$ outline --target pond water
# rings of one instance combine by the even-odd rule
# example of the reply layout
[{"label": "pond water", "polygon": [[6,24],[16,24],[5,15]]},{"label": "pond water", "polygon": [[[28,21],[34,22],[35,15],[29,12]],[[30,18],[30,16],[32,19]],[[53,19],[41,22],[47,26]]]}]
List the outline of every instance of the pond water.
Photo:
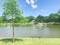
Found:
[{"label": "pond water", "polygon": [[[15,35],[13,36],[18,37],[32,37],[35,38],[33,37],[41,38],[39,37],[44,38],[46,38],[44,37],[49,38],[60,38],[60,25],[46,25],[42,26],[38,25],[33,25],[31,26],[22,26],[14,27],[14,33]],[[4,38],[9,37],[9,38],[12,37],[12,28],[9,26],[5,26],[7,27],[0,27],[0,38]]]}]

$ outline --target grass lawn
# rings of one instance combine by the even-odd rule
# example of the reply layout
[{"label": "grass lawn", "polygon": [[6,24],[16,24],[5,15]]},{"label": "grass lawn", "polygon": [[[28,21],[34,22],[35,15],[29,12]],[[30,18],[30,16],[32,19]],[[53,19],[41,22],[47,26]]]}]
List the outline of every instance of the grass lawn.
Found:
[{"label": "grass lawn", "polygon": [[[60,38],[21,38],[19,39],[15,39],[14,45],[60,45]],[[0,45],[12,45],[12,39],[0,39]]]}]

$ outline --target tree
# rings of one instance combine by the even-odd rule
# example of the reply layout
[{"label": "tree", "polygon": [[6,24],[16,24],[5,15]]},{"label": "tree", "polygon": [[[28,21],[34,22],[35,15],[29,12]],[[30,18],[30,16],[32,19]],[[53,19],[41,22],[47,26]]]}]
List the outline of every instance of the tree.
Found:
[{"label": "tree", "polygon": [[52,22],[58,22],[58,18],[59,18],[58,14],[55,13],[54,15],[53,13],[49,15],[49,21]]},{"label": "tree", "polygon": [[21,16],[16,16],[14,22],[16,23],[20,23],[20,21],[25,17]]},{"label": "tree", "polygon": [[57,12],[58,15],[60,15],[60,8]]},{"label": "tree", "polygon": [[[3,5],[4,7],[4,11],[3,15],[8,19],[6,20],[11,19],[12,25],[13,37],[13,43],[14,41],[14,28],[13,23],[14,25],[14,18],[15,20],[16,16],[20,16],[22,13],[22,11],[18,9],[18,6],[16,0],[6,0]],[[9,19],[9,17],[10,17],[10,18]]]},{"label": "tree", "polygon": [[30,22],[33,20],[35,20],[35,17],[33,16],[28,16],[30,17],[26,17],[29,21]]},{"label": "tree", "polygon": [[59,19],[58,19],[60,23],[60,8],[57,12],[58,16],[59,14]]},{"label": "tree", "polygon": [[38,15],[35,20],[37,22],[43,22],[44,20],[44,16],[40,15]]},{"label": "tree", "polygon": [[15,18],[14,22],[17,23],[27,23],[28,21],[28,19],[22,16],[19,16]]},{"label": "tree", "polygon": [[49,22],[49,16],[45,16],[44,18],[44,22]]},{"label": "tree", "polygon": [[0,19],[0,23],[4,22],[1,20],[3,20],[1,16]]}]

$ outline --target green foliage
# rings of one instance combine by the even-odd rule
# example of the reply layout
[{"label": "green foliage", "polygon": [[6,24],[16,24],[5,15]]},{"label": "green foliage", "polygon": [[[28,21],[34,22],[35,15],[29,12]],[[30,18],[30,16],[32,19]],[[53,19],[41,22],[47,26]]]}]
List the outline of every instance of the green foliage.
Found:
[{"label": "green foliage", "polygon": [[3,20],[1,16],[0,18],[0,23],[2,23],[2,19]]},{"label": "green foliage", "polygon": [[49,17],[47,16],[44,17],[44,22],[49,22]]},{"label": "green foliage", "polygon": [[60,8],[57,12],[58,15],[60,15]]},{"label": "green foliage", "polygon": [[6,24],[7,20],[5,16],[0,16],[0,23],[4,23],[5,22]]},{"label": "green foliage", "polygon": [[30,22],[33,20],[35,20],[35,17],[33,16],[28,16],[30,17],[26,17],[29,21]]},{"label": "green foliage", "polygon": [[18,9],[18,6],[16,0],[6,0],[3,5],[4,7],[4,11],[3,15],[8,19],[10,15],[10,19],[15,18],[18,16],[21,16],[22,12],[22,11]]},{"label": "green foliage", "polygon": [[28,19],[22,16],[17,16],[14,21],[16,23],[27,23],[28,21]]},{"label": "green foliage", "polygon": [[57,12],[57,13],[59,16],[58,20],[60,23],[60,8]]},{"label": "green foliage", "polygon": [[44,16],[40,15],[38,15],[35,20],[37,22],[43,22],[44,20]]},{"label": "green foliage", "polygon": [[12,18],[13,18],[13,21],[16,23],[20,23],[18,22],[23,23],[24,23],[28,21],[27,19],[22,16],[23,12],[23,11],[18,9],[18,6],[16,0],[6,0],[3,5],[4,7],[4,13],[3,14],[9,22],[12,21]]},{"label": "green foliage", "polygon": [[49,17],[49,21],[52,22],[58,22],[59,15],[57,14],[50,14]]},{"label": "green foliage", "polygon": [[56,13],[52,13],[48,15],[50,16],[46,16],[38,15],[35,20],[37,22],[60,22],[60,8],[59,11]]}]

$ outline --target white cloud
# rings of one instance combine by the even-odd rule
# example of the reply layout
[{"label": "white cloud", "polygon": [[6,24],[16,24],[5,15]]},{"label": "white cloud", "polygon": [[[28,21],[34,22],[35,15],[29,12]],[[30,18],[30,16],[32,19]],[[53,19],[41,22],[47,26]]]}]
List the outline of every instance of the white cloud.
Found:
[{"label": "white cloud", "polygon": [[30,0],[32,5],[34,5],[35,1],[36,0]]},{"label": "white cloud", "polygon": [[38,1],[36,0],[26,0],[26,3],[30,4],[32,7],[33,8],[37,8],[37,5],[34,3]]},{"label": "white cloud", "polygon": [[29,0],[31,1],[31,5],[33,9],[38,7],[37,6],[36,4],[35,6],[35,1],[37,0]]},{"label": "white cloud", "polygon": [[26,0],[26,3],[30,4],[30,1],[28,0]]},{"label": "white cloud", "polygon": [[37,6],[37,5],[31,5],[33,9],[38,7]]}]

